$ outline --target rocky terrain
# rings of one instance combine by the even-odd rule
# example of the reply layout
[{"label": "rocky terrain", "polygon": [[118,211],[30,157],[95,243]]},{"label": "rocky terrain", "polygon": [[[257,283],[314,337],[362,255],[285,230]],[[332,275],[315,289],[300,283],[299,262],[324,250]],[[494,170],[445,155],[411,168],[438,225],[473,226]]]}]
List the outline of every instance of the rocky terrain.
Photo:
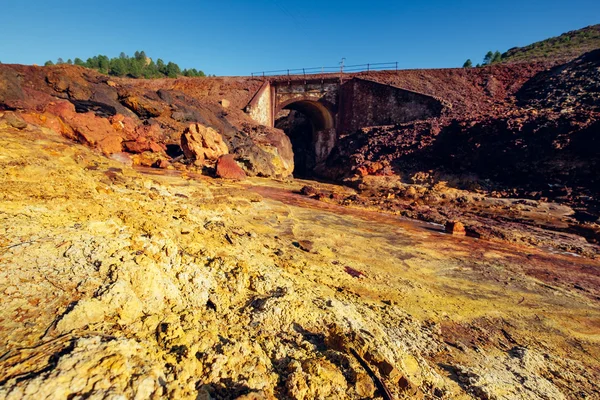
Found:
[{"label": "rocky terrain", "polygon": [[[360,189],[360,196],[350,199],[341,198],[340,202],[371,206],[438,223],[461,218],[474,236],[556,247],[596,257],[600,233],[600,183],[597,178],[600,162],[596,149],[600,127],[600,49],[569,62],[532,73],[536,64],[528,65],[527,78],[519,81],[502,72],[510,66],[492,67],[494,77],[505,76],[505,80],[496,80],[496,87],[503,88],[481,110],[468,106],[469,112],[449,108],[442,117],[402,125],[366,128],[342,137],[328,161],[317,170],[320,175]],[[564,208],[561,216],[552,217],[543,202],[560,202]],[[574,241],[561,234],[575,234]],[[548,230],[562,233],[557,236],[548,234]],[[516,82],[512,88],[501,82]],[[461,90],[454,97],[458,103]],[[542,236],[534,234],[532,230],[539,230]],[[518,63],[516,69],[526,67]]]},{"label": "rocky terrain", "polygon": [[292,194],[305,183],[254,178],[241,183],[207,178],[187,172],[152,169],[137,171],[47,129],[20,122],[5,112],[0,139],[0,291],[3,295],[0,329],[0,398],[188,398],[192,399],[459,398],[599,398],[600,264],[595,260],[444,234],[442,228],[378,213],[344,207]]},{"label": "rocky terrain", "polygon": [[262,79],[238,77],[140,80],[110,77],[73,65],[42,67],[0,64],[0,291],[4,295],[0,319],[0,398],[19,398],[360,399],[443,399],[600,398],[600,193],[598,143],[600,108],[600,49],[574,59],[503,64],[482,68],[371,72],[352,75],[437,97],[446,107],[439,117],[393,126],[375,126],[341,134],[330,157],[314,170],[315,177],[331,183],[293,179],[294,149],[284,131],[256,124],[243,110],[262,84]]},{"label": "rocky terrain", "polygon": [[[0,109],[16,111],[28,123],[49,128],[69,138],[98,149],[107,155],[116,154],[126,158],[138,154],[131,161],[138,165],[167,167],[181,152],[181,136],[190,125],[198,124],[215,129],[225,140],[230,151],[235,154],[250,175],[275,176],[287,176],[293,172],[293,159],[290,141],[283,132],[258,125],[246,116],[242,109],[261,84],[259,80],[228,78],[196,79],[190,78],[145,80],[112,78],[82,67],[65,65],[50,67],[41,67],[14,65],[0,65]],[[214,160],[203,160],[195,165],[200,172],[204,167],[214,167]],[[177,163],[179,167],[194,168]]]}]

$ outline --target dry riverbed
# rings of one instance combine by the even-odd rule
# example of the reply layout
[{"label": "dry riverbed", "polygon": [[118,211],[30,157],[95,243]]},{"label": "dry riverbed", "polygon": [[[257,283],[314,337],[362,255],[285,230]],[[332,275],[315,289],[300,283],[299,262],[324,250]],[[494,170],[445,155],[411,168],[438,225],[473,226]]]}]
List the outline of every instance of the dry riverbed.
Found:
[{"label": "dry riverbed", "polygon": [[187,176],[151,175],[135,171],[48,131],[5,128],[0,132],[0,291],[3,299],[0,314],[0,398],[149,398],[226,399],[407,398],[522,399],[600,398],[600,301],[597,294],[600,260],[548,252],[541,249],[446,235],[437,226],[370,211],[350,209],[291,194],[300,184],[253,179],[240,184]]}]

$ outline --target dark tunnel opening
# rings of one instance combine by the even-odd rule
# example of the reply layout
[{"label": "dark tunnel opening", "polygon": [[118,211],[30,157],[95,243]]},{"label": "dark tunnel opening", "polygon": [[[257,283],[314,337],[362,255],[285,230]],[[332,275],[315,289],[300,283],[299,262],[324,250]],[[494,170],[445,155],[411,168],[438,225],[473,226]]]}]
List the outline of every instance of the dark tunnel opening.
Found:
[{"label": "dark tunnel opening", "polygon": [[313,127],[309,117],[299,111],[289,110],[283,110],[276,121],[275,127],[283,130],[290,139],[292,145],[294,156],[294,168],[293,175],[298,178],[310,178],[312,175],[312,171],[316,165],[314,145],[313,144]]},{"label": "dark tunnel opening", "polygon": [[319,143],[318,136],[323,131],[333,128],[333,119],[331,114],[327,108],[322,104],[314,101],[303,100],[287,104],[277,115],[276,118],[275,127],[283,130],[290,139],[294,155],[294,176],[298,178],[310,179],[314,177],[314,169],[318,162],[324,161],[319,159]]}]

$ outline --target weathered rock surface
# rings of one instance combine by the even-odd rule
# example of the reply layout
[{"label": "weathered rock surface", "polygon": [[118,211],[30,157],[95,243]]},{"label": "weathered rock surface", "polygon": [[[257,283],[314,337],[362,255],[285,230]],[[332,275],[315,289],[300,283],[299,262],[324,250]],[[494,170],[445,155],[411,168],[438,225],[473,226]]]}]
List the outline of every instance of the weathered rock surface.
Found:
[{"label": "weathered rock surface", "polygon": [[445,226],[445,231],[448,233],[455,235],[462,236],[466,235],[466,231],[464,225],[459,221],[448,221]]},{"label": "weathered rock surface", "polygon": [[286,177],[293,172],[293,157],[289,141],[284,133],[275,129],[267,129],[268,134],[252,134],[262,130],[241,110],[260,83],[240,78],[229,78],[140,80],[111,78],[88,69],[67,65],[41,67],[1,64],[0,69],[0,110],[14,111],[29,124],[49,128],[68,137],[85,143],[107,154],[124,151],[132,153],[154,152],[163,153],[167,145],[179,144],[182,133],[192,124],[199,124],[217,131],[222,135],[223,140],[237,156],[245,158],[244,169],[251,175]]},{"label": "weathered rock surface", "polygon": [[242,162],[244,170],[251,176],[261,176],[284,177],[291,175],[294,169],[294,161],[292,145],[290,140],[284,132],[280,130],[263,126],[244,123],[241,128],[243,135],[239,134],[229,139],[233,153],[237,154],[237,159]]},{"label": "weathered rock surface", "polygon": [[[263,180],[249,180],[244,184],[189,179],[186,175],[144,175],[45,129],[7,127],[0,132],[0,292],[3,297],[0,322],[0,398],[102,397],[199,399],[348,398],[382,397],[382,386],[395,398],[547,398],[600,397],[599,333],[600,305],[592,288],[600,286],[600,264],[593,260],[442,235],[426,226],[388,215],[351,209],[299,197],[300,184],[270,186]],[[579,289],[543,275],[561,270],[580,280]],[[293,243],[311,243],[308,252]],[[360,271],[359,279],[347,271]]]},{"label": "weathered rock surface", "polygon": [[230,154],[227,154],[220,157],[217,162],[216,167],[216,173],[217,177],[228,179],[241,180],[246,179],[246,174],[242,168],[236,163],[234,156]]},{"label": "weathered rock surface", "polygon": [[184,131],[181,137],[181,146],[184,153],[188,159],[198,161],[199,163],[208,162],[214,162],[220,157],[229,152],[227,145],[223,140],[222,136],[218,132],[212,128],[204,126],[200,124],[192,124]]}]

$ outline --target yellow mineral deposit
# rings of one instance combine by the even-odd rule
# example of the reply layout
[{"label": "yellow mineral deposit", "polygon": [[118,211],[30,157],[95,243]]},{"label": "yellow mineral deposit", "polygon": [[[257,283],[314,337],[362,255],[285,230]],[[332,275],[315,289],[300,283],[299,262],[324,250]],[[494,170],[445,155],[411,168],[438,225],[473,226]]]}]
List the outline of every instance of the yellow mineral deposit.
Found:
[{"label": "yellow mineral deposit", "polygon": [[189,177],[174,170],[152,175],[110,159],[45,128],[4,126],[0,133],[0,292],[3,296],[0,314],[0,398],[116,398],[239,399],[470,398],[598,398],[600,343],[600,305],[597,295],[542,276],[564,269],[577,276],[598,275],[600,261],[443,233],[444,228],[378,212],[348,208],[298,195],[302,182],[251,178],[241,182]]}]

